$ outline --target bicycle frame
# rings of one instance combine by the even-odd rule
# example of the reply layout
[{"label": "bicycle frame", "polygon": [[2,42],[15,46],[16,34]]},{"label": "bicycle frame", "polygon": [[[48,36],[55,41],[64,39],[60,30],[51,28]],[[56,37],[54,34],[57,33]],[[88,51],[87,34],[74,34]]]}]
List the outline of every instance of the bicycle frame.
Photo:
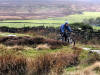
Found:
[{"label": "bicycle frame", "polygon": [[[73,44],[75,47],[75,41],[72,37],[71,39],[71,32],[66,32],[65,34],[67,37],[62,36],[62,33],[61,36],[62,42],[66,42],[70,44]],[[64,40],[65,39],[67,40]]]}]

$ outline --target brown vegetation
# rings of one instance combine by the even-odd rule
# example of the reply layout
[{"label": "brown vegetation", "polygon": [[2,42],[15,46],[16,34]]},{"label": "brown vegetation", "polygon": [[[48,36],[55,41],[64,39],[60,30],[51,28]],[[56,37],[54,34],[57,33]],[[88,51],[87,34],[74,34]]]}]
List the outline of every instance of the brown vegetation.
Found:
[{"label": "brown vegetation", "polygon": [[72,72],[66,72],[62,75],[99,75],[100,73],[100,62],[96,62],[90,66],[80,70]]},{"label": "brown vegetation", "polygon": [[58,74],[58,75],[62,75],[60,74],[62,73],[64,68],[70,66],[77,64],[78,60],[77,59],[78,57],[71,53],[67,53],[61,52],[62,53],[49,54],[43,55],[45,56],[40,56],[35,60],[32,62],[34,63],[28,64],[29,68],[30,72],[31,71],[29,75],[43,75],[41,74],[46,75],[51,72],[51,70]]},{"label": "brown vegetation", "polygon": [[50,49],[50,46],[46,44],[39,44],[41,45],[37,45],[36,49],[39,50]]},{"label": "brown vegetation", "polygon": [[41,55],[33,59],[34,58],[25,58],[22,56],[21,55],[19,56],[12,54],[13,55],[7,54],[9,55],[4,55],[0,56],[0,75],[47,75],[52,71],[56,73],[57,75],[61,75],[61,72],[62,74],[64,68],[78,64],[78,55],[77,55],[74,53],[58,52],[57,53],[47,54]]},{"label": "brown vegetation", "polygon": [[11,46],[16,45],[22,45],[29,46],[41,44],[48,44],[49,45],[51,49],[59,48],[65,45],[66,45],[68,44],[63,42],[50,39],[46,39],[41,37],[38,37],[34,38],[26,36],[22,37],[17,37],[11,36],[9,37],[1,37],[0,39],[0,43],[4,44],[5,45]]},{"label": "brown vegetation", "polygon": [[86,61],[86,63],[91,64],[96,62],[94,61],[100,61],[100,55],[96,53],[89,53],[88,58]]},{"label": "brown vegetation", "polygon": [[[53,28],[53,27],[44,27],[44,26],[39,26],[39,27],[9,28],[9,27],[0,27],[0,30],[1,32],[9,32],[9,33],[24,33],[32,36],[43,36],[47,38],[54,39],[56,40],[61,37],[60,36],[58,36],[60,34],[59,28]],[[72,24],[73,31],[74,33],[71,36],[77,42],[85,43],[85,44],[100,44],[100,42],[98,40],[100,39],[100,35],[99,34],[100,34],[100,32],[99,31],[93,31],[91,27],[89,27],[89,31],[91,30],[91,32],[88,32],[88,30],[86,31],[86,28],[88,28],[88,26],[84,28],[84,24],[83,23],[82,24],[81,23]],[[74,27],[73,26],[77,25],[78,24],[78,26],[80,26],[83,27],[83,30],[82,31],[77,29],[74,29]],[[89,33],[85,33],[85,31]],[[75,28],[78,28],[78,27],[75,27]],[[94,39],[95,38],[95,39]]]},{"label": "brown vegetation", "polygon": [[[6,55],[2,54],[0,57],[0,75],[48,75],[54,73],[56,75],[60,75],[64,72],[64,68],[70,67],[78,64],[79,62],[79,58],[80,54],[82,51],[82,49],[81,48],[73,47],[74,51],[72,52],[66,52],[64,51],[63,53],[63,51],[55,53],[39,55],[39,56],[33,59],[34,58],[25,58],[21,55],[17,55],[13,54],[12,55],[8,54],[9,55],[4,54]],[[80,74],[87,75],[91,75],[91,73],[95,75],[94,71],[100,71],[98,64],[95,67],[93,66],[87,68],[83,70],[77,71],[75,72],[65,73],[65,75],[68,73],[70,75],[75,74],[82,75]],[[89,60],[86,60],[86,62],[93,63],[99,59],[99,56],[90,54],[90,57],[86,58]],[[0,46],[2,49],[3,47],[3,45]],[[92,60],[94,61],[91,61]],[[94,68],[91,68],[92,67]]]},{"label": "brown vegetation", "polygon": [[27,49],[23,46],[19,46],[15,45],[16,46],[8,46],[7,45],[6,50],[15,50],[16,51],[25,50]]},{"label": "brown vegetation", "polygon": [[4,55],[0,56],[0,75],[25,75],[26,69],[26,59],[21,56],[17,56],[19,57],[12,55]]}]

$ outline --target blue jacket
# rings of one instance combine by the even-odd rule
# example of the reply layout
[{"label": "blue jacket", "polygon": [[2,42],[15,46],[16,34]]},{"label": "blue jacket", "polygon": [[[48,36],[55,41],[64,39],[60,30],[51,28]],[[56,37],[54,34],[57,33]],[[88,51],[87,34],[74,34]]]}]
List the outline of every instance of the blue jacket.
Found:
[{"label": "blue jacket", "polygon": [[61,24],[60,30],[62,33],[66,31],[64,30],[69,30],[67,31],[72,32],[71,28],[69,27],[71,26],[65,26],[65,24],[63,24],[62,26]]}]

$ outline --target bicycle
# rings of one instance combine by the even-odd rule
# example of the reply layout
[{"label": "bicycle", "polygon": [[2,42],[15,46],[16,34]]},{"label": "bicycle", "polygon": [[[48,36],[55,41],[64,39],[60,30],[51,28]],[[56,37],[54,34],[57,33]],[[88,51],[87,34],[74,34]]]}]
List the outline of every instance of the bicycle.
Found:
[{"label": "bicycle", "polygon": [[65,37],[62,36],[64,35],[60,33],[60,34],[57,40],[68,43],[70,45],[75,46],[75,44],[76,44],[74,39],[72,38],[75,36],[71,35],[73,33],[71,32],[66,32],[67,38],[66,36],[66,40],[65,42]]}]

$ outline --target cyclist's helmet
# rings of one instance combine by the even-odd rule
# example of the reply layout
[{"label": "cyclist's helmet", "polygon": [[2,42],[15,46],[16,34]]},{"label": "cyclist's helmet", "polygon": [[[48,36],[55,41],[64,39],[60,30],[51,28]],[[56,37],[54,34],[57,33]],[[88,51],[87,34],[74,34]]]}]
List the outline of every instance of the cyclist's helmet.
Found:
[{"label": "cyclist's helmet", "polygon": [[69,24],[66,20],[65,24]]}]

